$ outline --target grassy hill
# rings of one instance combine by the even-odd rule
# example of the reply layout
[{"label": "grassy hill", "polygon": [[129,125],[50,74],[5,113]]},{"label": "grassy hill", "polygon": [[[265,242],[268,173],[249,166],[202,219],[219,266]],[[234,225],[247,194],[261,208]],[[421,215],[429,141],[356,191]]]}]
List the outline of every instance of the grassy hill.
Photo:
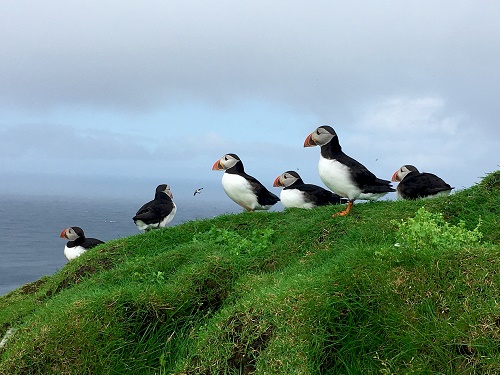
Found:
[{"label": "grassy hill", "polygon": [[500,171],[485,176],[481,183],[448,197],[416,201],[383,201],[356,205],[347,217],[330,218],[340,207],[328,207],[309,210],[290,209],[283,212],[245,213],[189,222],[175,227],[116,240],[100,246],[69,262],[60,272],[27,285],[0,298],[0,339],[12,326],[16,331],[0,351],[0,374],[371,374],[499,374],[500,367]]}]

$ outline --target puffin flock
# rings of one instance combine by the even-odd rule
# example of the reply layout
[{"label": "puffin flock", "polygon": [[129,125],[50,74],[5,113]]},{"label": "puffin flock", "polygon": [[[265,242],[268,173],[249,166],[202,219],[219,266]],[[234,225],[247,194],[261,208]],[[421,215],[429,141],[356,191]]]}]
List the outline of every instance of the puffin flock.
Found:
[{"label": "puffin flock", "polygon": [[[348,204],[344,210],[332,215],[332,217],[348,215],[356,200],[376,200],[391,192],[396,192],[398,199],[411,199],[430,198],[442,195],[449,195],[454,188],[432,173],[422,173],[412,165],[404,165],[395,172],[390,181],[378,178],[363,165],[343,152],[336,131],[331,126],[320,126],[306,137],[303,146],[308,147],[320,146],[320,156],[318,166],[319,177],[329,190],[316,185],[304,183],[299,174],[294,171],[287,171],[276,177],[273,184],[274,187],[282,187],[279,197],[272,193],[254,177],[246,173],[241,159],[234,153],[225,154],[213,164],[212,170],[224,171],[222,178],[222,186],[228,197],[247,211],[268,210],[279,201],[287,208],[311,209],[318,206]],[[177,209],[169,185],[161,184],[156,189],[154,199],[142,205],[132,219],[140,232],[163,228],[174,218]],[[92,238],[85,237],[84,231],[78,227],[71,227],[62,231],[60,237],[68,240],[63,253],[69,261],[91,248],[105,242]],[[391,185],[391,181],[399,183],[395,190]],[[193,195],[200,194],[203,188],[198,188]]]}]

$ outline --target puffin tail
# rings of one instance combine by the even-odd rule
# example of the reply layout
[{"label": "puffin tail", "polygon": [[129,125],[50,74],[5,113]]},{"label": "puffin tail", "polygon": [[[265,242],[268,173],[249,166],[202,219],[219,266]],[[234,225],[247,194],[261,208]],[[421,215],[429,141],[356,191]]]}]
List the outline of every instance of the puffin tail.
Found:
[{"label": "puffin tail", "polygon": [[259,202],[259,204],[264,205],[273,205],[280,201],[280,198],[274,194],[268,191],[268,195],[267,193],[266,196],[260,197]]}]

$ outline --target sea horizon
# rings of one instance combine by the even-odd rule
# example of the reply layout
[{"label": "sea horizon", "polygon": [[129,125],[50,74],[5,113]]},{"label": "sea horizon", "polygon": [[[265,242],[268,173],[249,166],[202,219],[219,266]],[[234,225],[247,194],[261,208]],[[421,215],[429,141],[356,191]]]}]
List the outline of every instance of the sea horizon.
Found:
[{"label": "sea horizon", "polygon": [[[105,242],[142,233],[134,225],[132,218],[139,207],[154,197],[154,192],[142,200],[132,196],[120,197],[74,197],[45,194],[5,194],[0,196],[0,296],[47,275],[51,275],[60,270],[68,262],[63,253],[66,240],[60,238],[61,230],[71,226],[80,226],[84,231],[86,236],[100,239]],[[222,188],[218,187],[217,191],[204,190],[195,196],[191,189],[173,189],[174,201],[178,207],[176,215],[169,226],[179,225],[187,221],[212,218],[227,213],[239,213],[243,210],[221,192]]]}]

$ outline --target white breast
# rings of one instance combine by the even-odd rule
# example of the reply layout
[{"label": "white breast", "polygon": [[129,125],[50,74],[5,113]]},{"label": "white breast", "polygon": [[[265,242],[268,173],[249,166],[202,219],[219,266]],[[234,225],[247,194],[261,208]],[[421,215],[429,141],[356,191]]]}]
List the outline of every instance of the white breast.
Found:
[{"label": "white breast", "polygon": [[313,203],[304,201],[304,194],[302,191],[295,189],[283,189],[280,194],[280,200],[284,207],[291,208],[293,207],[298,208],[302,208],[309,209],[315,207]]},{"label": "white breast", "polygon": [[86,250],[85,248],[81,246],[69,247],[65,246],[64,253],[64,254],[68,260],[72,260],[72,259],[76,258],[85,252]]},{"label": "white breast", "polygon": [[160,227],[164,227],[169,223],[171,222],[174,217],[176,213],[176,206],[174,202],[172,202],[173,206],[172,210],[171,211],[160,223]]},{"label": "white breast", "polygon": [[401,196],[399,189],[396,189],[396,198],[397,200],[401,200],[405,199]]},{"label": "white breast", "polygon": [[318,165],[318,169],[319,175],[324,184],[337,194],[350,200],[354,200],[358,199],[365,200],[375,200],[387,194],[386,192],[382,193],[363,193],[359,187],[354,183],[351,177],[349,168],[343,164],[334,159],[330,160],[321,156]]},{"label": "white breast", "polygon": [[222,179],[222,184],[223,188],[226,193],[234,202],[248,210],[252,210],[261,208],[257,201],[257,198],[253,191],[252,191],[250,183],[244,178],[238,175],[234,174],[224,173]]},{"label": "white breast", "polygon": [[428,197],[434,198],[437,197],[445,196],[449,196],[451,192],[451,190],[446,190],[442,191]]},{"label": "white breast", "polygon": [[358,198],[361,193],[361,191],[352,181],[349,168],[341,163],[334,159],[333,160],[327,159],[321,156],[318,165],[318,169],[319,175],[324,184],[331,190],[341,196],[353,200]]},{"label": "white breast", "polygon": [[[437,193],[433,195],[429,195],[424,197],[418,198],[421,199],[431,199],[437,197],[450,195],[451,191],[452,190],[446,190]],[[399,189],[397,189],[396,192],[396,196],[398,200],[402,200],[404,199],[401,195]]]}]

